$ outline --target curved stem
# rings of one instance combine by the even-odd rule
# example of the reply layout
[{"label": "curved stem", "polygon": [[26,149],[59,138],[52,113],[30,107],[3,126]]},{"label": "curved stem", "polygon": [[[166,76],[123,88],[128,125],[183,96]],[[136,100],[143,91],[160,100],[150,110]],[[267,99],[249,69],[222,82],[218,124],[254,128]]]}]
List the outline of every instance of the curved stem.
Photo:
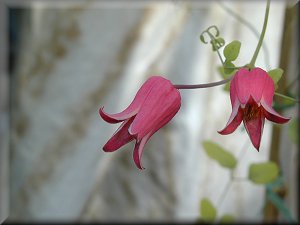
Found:
[{"label": "curved stem", "polygon": [[219,197],[218,202],[218,207],[222,207],[221,206],[224,200],[226,195],[228,192],[230,188],[232,183],[232,179],[230,179],[227,183],[224,189],[223,190],[223,191]]},{"label": "curved stem", "polygon": [[206,88],[222,85],[227,83],[231,80],[233,76],[229,78],[221,81],[209,83],[203,84],[187,85],[178,84],[180,85],[175,85],[173,86],[177,89],[195,89]]},{"label": "curved stem", "polygon": [[299,103],[300,101],[291,97],[285,95],[275,92],[274,96],[275,94],[276,96],[284,98],[291,101]]},{"label": "curved stem", "polygon": [[[253,32],[253,33],[257,38],[259,41],[260,35],[260,34],[252,24],[237,13],[223,3],[222,1],[218,0],[218,4],[231,16],[232,16],[238,21],[243,24]],[[268,70],[270,70],[270,65],[269,54],[270,56],[268,48],[266,45],[266,43],[262,43],[262,49],[264,52],[264,56],[266,67],[269,68]]]},{"label": "curved stem", "polygon": [[253,68],[255,65],[256,60],[260,49],[262,45],[266,29],[268,20],[270,4],[270,0],[267,0],[267,2],[265,14],[264,22],[261,34],[259,40],[258,44],[255,51],[250,63],[250,64]]},{"label": "curved stem", "polygon": [[[218,48],[216,48],[217,53],[220,60],[223,66],[224,66],[224,60],[223,60]],[[209,28],[207,30],[207,31],[206,31],[209,36],[210,36],[211,40],[215,40],[214,36],[208,31]]]},{"label": "curved stem", "polygon": [[298,81],[300,77],[300,73],[298,71],[298,75],[287,85],[286,90],[289,90],[293,85],[297,84],[297,79]]}]

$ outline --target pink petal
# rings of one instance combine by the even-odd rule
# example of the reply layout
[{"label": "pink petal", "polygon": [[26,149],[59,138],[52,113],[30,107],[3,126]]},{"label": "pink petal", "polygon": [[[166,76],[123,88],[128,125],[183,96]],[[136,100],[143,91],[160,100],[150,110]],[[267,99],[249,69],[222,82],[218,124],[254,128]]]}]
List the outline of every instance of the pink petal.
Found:
[{"label": "pink petal", "polygon": [[233,103],[236,100],[233,98],[238,98],[239,102],[242,104],[246,104],[249,98],[249,86],[248,88],[245,84],[245,80],[248,80],[249,74],[250,73],[247,69],[243,68],[241,68],[235,75],[232,80],[231,82],[230,91],[231,102]]},{"label": "pink petal", "polygon": [[[251,97],[245,109],[244,110],[243,122],[247,132],[254,147],[259,151],[260,144],[263,131],[265,118],[264,116],[263,109],[258,106],[255,102],[253,98]],[[250,108],[248,112],[247,107],[251,107]]]},{"label": "pink petal", "polygon": [[104,112],[103,110],[104,106],[99,109],[99,113],[103,120],[104,120],[109,123],[117,123],[127,119],[135,115],[136,115],[144,101],[154,85],[158,82],[159,82],[164,78],[162,78],[158,76],[152,76],[144,83],[138,91],[134,99],[128,107],[123,111],[119,113],[113,114],[109,114]]},{"label": "pink petal", "polygon": [[290,119],[291,118],[287,118],[280,115],[269,105],[263,101],[261,103],[263,108],[265,109],[264,113],[267,120],[268,119],[270,121],[281,124],[288,122]]},{"label": "pink petal", "polygon": [[118,149],[129,142],[133,140],[134,138],[133,136],[129,134],[128,129],[134,118],[130,118],[122,123],[122,124],[119,128],[114,134],[108,141],[104,146],[103,149],[106,152],[112,152]]},{"label": "pink petal", "polygon": [[105,121],[109,123],[118,123],[124,120],[118,119],[116,119],[115,115],[117,114],[109,114],[105,112],[104,113],[104,109],[103,111],[104,107],[101,107],[99,110],[99,114],[102,118]]},{"label": "pink petal", "polygon": [[165,80],[155,85],[147,97],[140,110],[136,116],[132,124],[129,129],[129,133],[133,135],[137,135],[137,139],[138,141],[151,131],[155,132],[171,120],[179,110],[181,103],[181,99],[180,94],[178,90],[174,88],[170,81]]},{"label": "pink petal", "polygon": [[137,141],[135,145],[135,147],[133,153],[133,158],[136,165],[139,169],[146,169],[142,166],[141,161],[141,159],[144,148],[145,145],[150,138],[153,134],[154,133],[150,133],[148,134],[141,139],[141,141]]},{"label": "pink petal", "polygon": [[270,76],[269,75],[266,79],[265,85],[264,87],[262,99],[261,101],[265,101],[269,106],[272,106],[273,99],[275,91],[275,89],[274,82]]},{"label": "pink petal", "polygon": [[254,120],[246,121],[244,119],[244,125],[252,143],[255,148],[259,151],[260,146],[261,138],[263,132],[264,122],[264,117],[262,116],[263,117],[252,119]]},{"label": "pink petal", "polygon": [[238,95],[237,93],[236,80],[234,77],[230,84],[230,97],[232,108],[232,110],[235,105],[236,104],[240,101],[239,100],[237,96]]},{"label": "pink petal", "polygon": [[224,129],[217,132],[223,135],[231,134],[231,133],[235,131],[238,126],[239,126],[243,119],[243,113],[237,100],[235,105],[236,106],[234,106],[230,117]]},{"label": "pink petal", "polygon": [[[271,79],[267,73],[263,70],[259,68],[254,68],[254,69],[250,71],[244,68],[242,68],[237,72],[232,81],[233,85],[234,85],[236,94],[241,104],[246,104],[248,101],[251,95],[257,103],[259,103],[262,97],[264,91],[265,85],[266,80]],[[273,85],[274,87],[274,82]]]}]

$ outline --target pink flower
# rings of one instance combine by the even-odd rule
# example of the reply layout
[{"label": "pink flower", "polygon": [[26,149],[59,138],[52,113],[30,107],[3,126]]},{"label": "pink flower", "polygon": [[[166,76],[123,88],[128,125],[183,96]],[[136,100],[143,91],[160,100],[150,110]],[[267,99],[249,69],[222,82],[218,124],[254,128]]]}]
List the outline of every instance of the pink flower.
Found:
[{"label": "pink flower", "polygon": [[144,147],[147,142],[153,134],[169,122],[173,118],[180,108],[181,104],[181,97],[179,92],[172,84],[169,80],[159,76],[151,76],[140,88],[131,104],[122,112],[114,114],[108,114],[103,111],[103,107],[99,109],[99,113],[103,120],[109,123],[116,123],[123,122],[119,128],[103,147],[104,152],[112,152],[118,149],[132,140],[136,140],[136,142],[133,154],[133,158],[136,165],[139,169],[143,169],[141,162],[141,158]]},{"label": "pink flower", "polygon": [[242,121],[243,121],[245,127],[253,145],[259,152],[260,143],[264,125],[265,118],[273,122],[282,124],[288,122],[290,119],[279,115],[272,107],[272,103],[275,89],[273,80],[267,73],[267,72],[259,68],[255,68],[250,71],[242,67],[234,76],[230,85],[230,96],[232,107],[232,112],[225,128],[218,132],[223,135],[229,134],[235,131]]}]

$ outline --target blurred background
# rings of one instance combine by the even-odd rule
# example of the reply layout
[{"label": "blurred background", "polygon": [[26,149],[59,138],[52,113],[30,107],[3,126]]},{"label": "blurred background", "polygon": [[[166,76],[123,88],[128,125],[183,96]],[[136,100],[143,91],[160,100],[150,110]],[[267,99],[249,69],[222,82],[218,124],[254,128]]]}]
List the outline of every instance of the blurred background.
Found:
[{"label": "blurred background", "polygon": [[[260,151],[255,150],[242,126],[229,136],[220,135],[216,132],[224,127],[231,113],[230,97],[222,86],[207,89],[181,90],[182,100],[181,109],[170,123],[155,134],[146,145],[142,159],[145,170],[136,169],[132,157],[134,143],[130,143],[113,153],[104,153],[102,148],[120,124],[107,124],[99,117],[98,110],[103,105],[108,113],[116,113],[127,107],[144,81],[152,75],[161,75],[176,84],[192,84],[218,81],[222,79],[217,69],[220,64],[217,54],[207,45],[200,42],[199,36],[208,26],[215,25],[220,29],[220,34],[227,43],[237,39],[242,43],[239,57],[235,64],[241,66],[249,63],[254,52],[263,23],[266,1],[60,1],[25,1],[20,4],[12,4],[7,7],[2,6],[7,27],[0,32],[7,39],[6,51],[1,57],[5,57],[7,64],[6,72],[1,73],[0,123],[1,183],[0,199],[2,211],[8,207],[3,204],[9,202],[9,222],[78,221],[94,222],[111,221],[198,221],[200,214],[200,200],[207,197],[218,209],[218,215],[231,214],[238,221],[290,221],[284,212],[270,204],[264,185],[257,185],[247,180],[249,164],[271,160],[278,163],[284,183],[278,194],[292,218],[298,218],[298,192],[299,152],[295,133],[289,129],[289,123],[279,127],[266,120]],[[295,10],[299,1],[272,1],[264,45],[259,54],[256,65],[267,70],[281,67],[285,72],[278,91],[286,91],[298,98],[299,83],[298,29],[299,13]],[[221,145],[238,158],[238,165],[234,174],[242,179],[235,182],[224,192],[231,176],[229,172],[207,156],[202,145],[203,140],[211,140]],[[281,114],[298,119],[298,105],[281,110]]]}]

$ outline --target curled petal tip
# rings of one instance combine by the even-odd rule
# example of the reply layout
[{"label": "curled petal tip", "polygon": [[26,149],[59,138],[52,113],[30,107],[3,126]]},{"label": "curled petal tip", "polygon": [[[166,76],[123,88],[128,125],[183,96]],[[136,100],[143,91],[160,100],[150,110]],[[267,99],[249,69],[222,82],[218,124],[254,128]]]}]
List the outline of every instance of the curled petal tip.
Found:
[{"label": "curled petal tip", "polygon": [[290,117],[286,117],[282,116],[275,111],[272,107],[263,101],[262,104],[263,108],[264,106],[265,111],[265,115],[267,119],[273,122],[281,124],[286,123],[291,119]]},{"label": "curled petal tip", "polygon": [[233,106],[232,111],[232,112],[228,121],[226,125],[222,130],[218,131],[219,134],[223,135],[227,135],[233,133],[237,128],[239,126],[243,119],[243,114],[238,101],[236,101]]},{"label": "curled petal tip", "polygon": [[233,133],[237,128],[240,124],[242,120],[242,116],[241,114],[237,114],[239,115],[230,122],[230,123],[226,125],[226,127],[221,130],[217,131],[219,134],[223,135],[227,135]]},{"label": "curled petal tip", "polygon": [[133,103],[129,105],[126,109],[119,113],[111,114],[107,114],[109,113],[104,112],[104,107],[102,107],[99,109],[99,113],[103,120],[104,120],[109,123],[118,123],[128,119],[136,115],[139,109],[139,108],[136,104],[132,104],[137,102],[133,102]]},{"label": "curled petal tip", "polygon": [[136,166],[137,166],[138,169],[142,170],[146,169],[142,166],[140,159],[134,157],[134,161]]},{"label": "curled petal tip", "polygon": [[103,106],[99,108],[99,115],[101,116],[104,112],[103,113],[104,107],[105,106]]},{"label": "curled petal tip", "polygon": [[222,135],[226,135],[230,133],[228,133],[224,132],[225,128],[222,130],[217,131],[218,133]]},{"label": "curled petal tip", "polygon": [[142,166],[141,162],[141,158],[137,155],[136,154],[135,152],[134,154],[134,160],[135,164],[137,167],[138,168],[141,170],[142,170],[146,169]]},{"label": "curled petal tip", "polygon": [[144,148],[145,145],[149,139],[152,135],[154,133],[151,133],[147,134],[145,137],[144,136],[140,142],[136,142],[135,147],[133,153],[133,158],[135,163],[138,168],[142,170],[145,169],[142,165],[141,161],[142,155]]},{"label": "curled petal tip", "polygon": [[257,151],[258,153],[260,149],[260,139],[258,143],[253,142],[258,140],[252,140],[250,136],[251,142],[253,146]]},{"label": "curled petal tip", "polygon": [[110,148],[109,147],[107,144],[105,144],[102,149],[104,152],[112,152],[115,151]]},{"label": "curled petal tip", "polygon": [[121,121],[116,119],[115,119],[111,117],[111,116],[104,112],[104,106],[102,106],[99,110],[99,114],[101,118],[105,121],[109,123],[117,123]]},{"label": "curled petal tip", "polygon": [[141,170],[145,170],[145,169],[141,164],[138,168]]},{"label": "curled petal tip", "polygon": [[113,152],[117,150],[118,148],[117,147],[113,142],[109,141],[102,147],[104,148],[102,148],[104,152]]},{"label": "curled petal tip", "polygon": [[104,108],[104,106],[103,106],[99,108],[98,112],[100,116],[101,118],[102,116],[101,115]]},{"label": "curled petal tip", "polygon": [[251,141],[254,147],[257,151],[258,153],[260,149],[260,140],[259,143],[253,143],[251,139]]}]

